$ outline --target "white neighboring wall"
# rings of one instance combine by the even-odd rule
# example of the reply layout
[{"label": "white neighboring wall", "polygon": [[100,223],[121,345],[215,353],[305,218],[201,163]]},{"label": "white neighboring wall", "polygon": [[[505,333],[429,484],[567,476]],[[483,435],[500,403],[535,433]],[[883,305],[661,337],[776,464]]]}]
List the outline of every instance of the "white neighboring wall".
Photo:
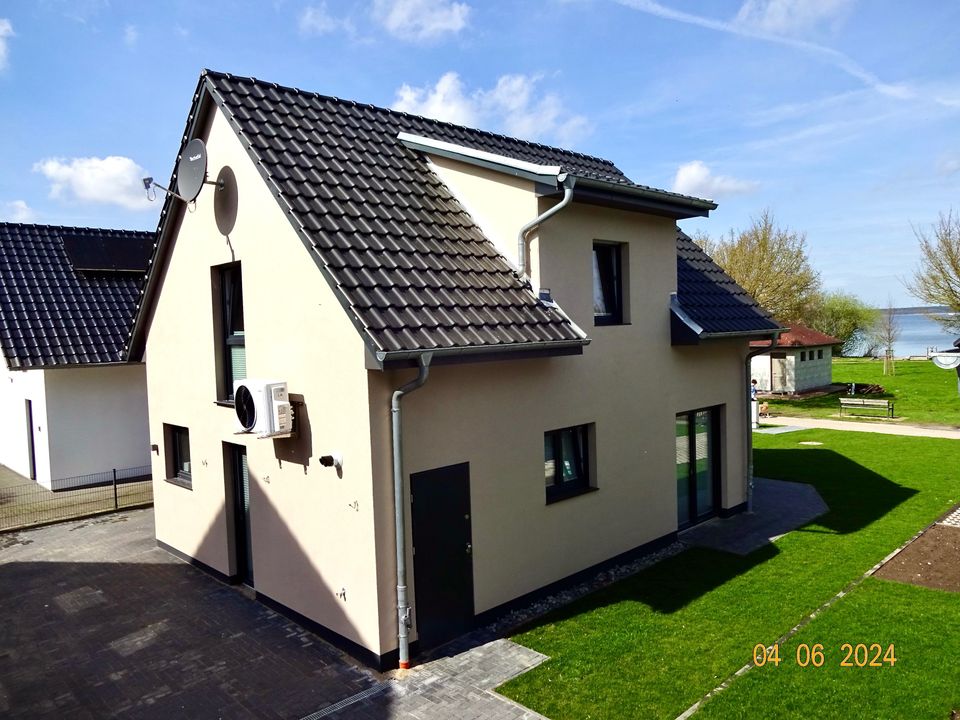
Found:
[{"label": "white neighboring wall", "polygon": [[45,371],[50,445],[49,459],[53,490],[83,484],[82,480],[70,481],[81,476],[149,465],[150,458],[145,364],[80,367]]},{"label": "white neighboring wall", "polygon": [[35,446],[36,468],[36,480],[49,489],[51,481],[48,444],[46,404],[45,375],[43,370],[21,371],[8,369],[5,362],[0,362],[0,463],[26,477],[30,478],[29,434],[25,401],[31,400],[33,422],[32,427]]},{"label": "white neighboring wall", "polygon": [[50,489],[58,489],[85,484],[79,476],[150,465],[145,365],[92,366],[21,371],[0,370],[0,463],[29,478],[30,468],[26,400],[32,400],[33,432],[37,483]]}]

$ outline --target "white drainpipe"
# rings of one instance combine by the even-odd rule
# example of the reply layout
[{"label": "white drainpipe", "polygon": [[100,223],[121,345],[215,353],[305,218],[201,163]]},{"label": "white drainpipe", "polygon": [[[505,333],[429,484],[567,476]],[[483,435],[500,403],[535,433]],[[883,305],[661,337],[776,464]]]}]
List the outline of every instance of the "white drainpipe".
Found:
[{"label": "white drainpipe", "polygon": [[421,387],[427,380],[433,352],[425,352],[419,355],[419,371],[417,377],[393,392],[391,400],[392,435],[392,450],[395,512],[398,634],[399,668],[405,669],[410,667],[409,656],[409,647],[410,609],[407,597],[406,572],[406,510],[403,475],[402,448],[402,422],[400,401],[403,396]]},{"label": "white drainpipe", "polygon": [[[745,414],[746,425],[745,440],[747,465],[747,513],[753,512],[754,474],[753,449],[752,435],[753,431],[752,424],[752,403]],[[745,390],[748,398],[750,398],[751,374],[751,361],[753,357],[772,351],[778,345],[779,333],[772,336],[770,347],[759,349],[748,353],[745,360]]]},{"label": "white drainpipe", "polygon": [[570,204],[573,198],[573,189],[577,178],[562,172],[557,178],[558,184],[562,184],[564,191],[563,197],[559,203],[538,216],[523,226],[518,233],[518,268],[521,279],[527,274],[526,261],[526,252],[527,234],[535,228]]}]

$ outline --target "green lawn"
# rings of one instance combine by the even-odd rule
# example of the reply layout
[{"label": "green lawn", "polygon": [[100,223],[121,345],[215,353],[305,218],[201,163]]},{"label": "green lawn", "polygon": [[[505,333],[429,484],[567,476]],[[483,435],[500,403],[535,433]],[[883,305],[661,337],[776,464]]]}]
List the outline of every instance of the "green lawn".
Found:
[{"label": "green lawn", "polygon": [[[812,622],[781,648],[779,666],[769,663],[754,669],[704,705],[696,717],[710,718],[756,718],[774,715],[778,718],[836,717],[841,718],[949,718],[951,709],[960,709],[960,600],[956,594],[871,578],[838,604]],[[843,648],[844,643],[870,645],[877,642],[884,655],[892,643],[895,651],[895,664],[884,662],[879,652],[861,654],[859,658]],[[807,650],[799,649],[802,668],[796,660],[800,644],[812,649],[817,644],[823,645],[823,663],[819,668],[807,662]],[[870,667],[868,662],[876,657],[881,667]],[[840,666],[845,659],[852,667]]]},{"label": "green lawn", "polygon": [[[692,549],[552,614],[514,637],[519,642],[551,656],[548,662],[500,687],[500,692],[556,720],[568,718],[673,718],[750,660],[754,645],[771,643],[941,513],[960,500],[960,489],[953,470],[960,465],[960,443],[944,440],[819,431],[756,436],[756,474],[803,481],[814,484],[832,510],[819,519],[746,558],[704,549]],[[942,626],[902,609],[902,618],[908,618],[925,641],[937,646]],[[885,674],[894,691],[909,699],[914,691],[905,672]],[[809,716],[851,717],[850,707],[833,712],[815,702],[804,705]],[[776,715],[782,705],[775,705],[757,715]],[[949,596],[957,614],[960,618],[960,597]],[[800,446],[799,441],[822,441],[822,446]],[[863,642],[874,640],[861,633]]]},{"label": "green lawn", "polygon": [[[960,426],[960,397],[957,392],[957,376],[955,371],[944,371],[928,360],[896,361],[896,375],[883,376],[883,361],[857,358],[835,358],[833,362],[833,381],[839,383],[877,384],[883,386],[886,393],[874,397],[893,399],[896,416],[906,422]],[[769,400],[770,410],[774,415],[791,415],[832,418],[839,414],[838,394],[803,400]]]}]

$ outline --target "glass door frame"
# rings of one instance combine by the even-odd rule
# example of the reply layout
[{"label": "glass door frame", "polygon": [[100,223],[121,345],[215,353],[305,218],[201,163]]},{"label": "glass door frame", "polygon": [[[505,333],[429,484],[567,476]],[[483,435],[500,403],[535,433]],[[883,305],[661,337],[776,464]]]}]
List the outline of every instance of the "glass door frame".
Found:
[{"label": "glass door frame", "polygon": [[[722,497],[721,468],[721,406],[714,406],[676,413],[676,420],[684,418],[687,430],[686,438],[687,442],[687,499],[688,507],[685,521],[681,521],[679,503],[679,477],[676,478],[678,485],[678,530],[686,529],[718,515]],[[708,458],[710,463],[711,479],[710,487],[712,506],[709,510],[701,512],[699,507],[697,491],[696,421],[696,415],[701,412],[707,412],[709,420],[708,431]]]}]

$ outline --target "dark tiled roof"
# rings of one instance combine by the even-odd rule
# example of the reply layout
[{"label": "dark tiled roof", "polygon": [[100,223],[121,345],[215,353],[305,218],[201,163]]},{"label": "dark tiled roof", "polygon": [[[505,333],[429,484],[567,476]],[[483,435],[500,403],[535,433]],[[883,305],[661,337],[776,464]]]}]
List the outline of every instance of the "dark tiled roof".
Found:
[{"label": "dark tiled roof", "polygon": [[74,270],[64,248],[62,236],[99,240],[145,243],[153,238],[153,233],[8,223],[0,223],[0,341],[7,364],[10,369],[122,361],[125,341],[132,323],[143,277],[143,273],[85,273]]},{"label": "dark tiled roof", "polygon": [[728,275],[688,236],[677,229],[677,270],[678,300],[682,309],[703,331],[702,336],[735,334],[759,334],[779,329],[780,325],[741,287]]},{"label": "dark tiled roof", "polygon": [[248,148],[275,193],[333,278],[333,285],[377,351],[390,352],[565,342],[580,345],[584,337],[562,313],[539,302],[420,156],[404,147],[396,138],[402,130],[532,161],[558,163],[597,177],[622,178],[622,172],[606,161],[383,109],[238,77],[206,72],[207,87]]}]

